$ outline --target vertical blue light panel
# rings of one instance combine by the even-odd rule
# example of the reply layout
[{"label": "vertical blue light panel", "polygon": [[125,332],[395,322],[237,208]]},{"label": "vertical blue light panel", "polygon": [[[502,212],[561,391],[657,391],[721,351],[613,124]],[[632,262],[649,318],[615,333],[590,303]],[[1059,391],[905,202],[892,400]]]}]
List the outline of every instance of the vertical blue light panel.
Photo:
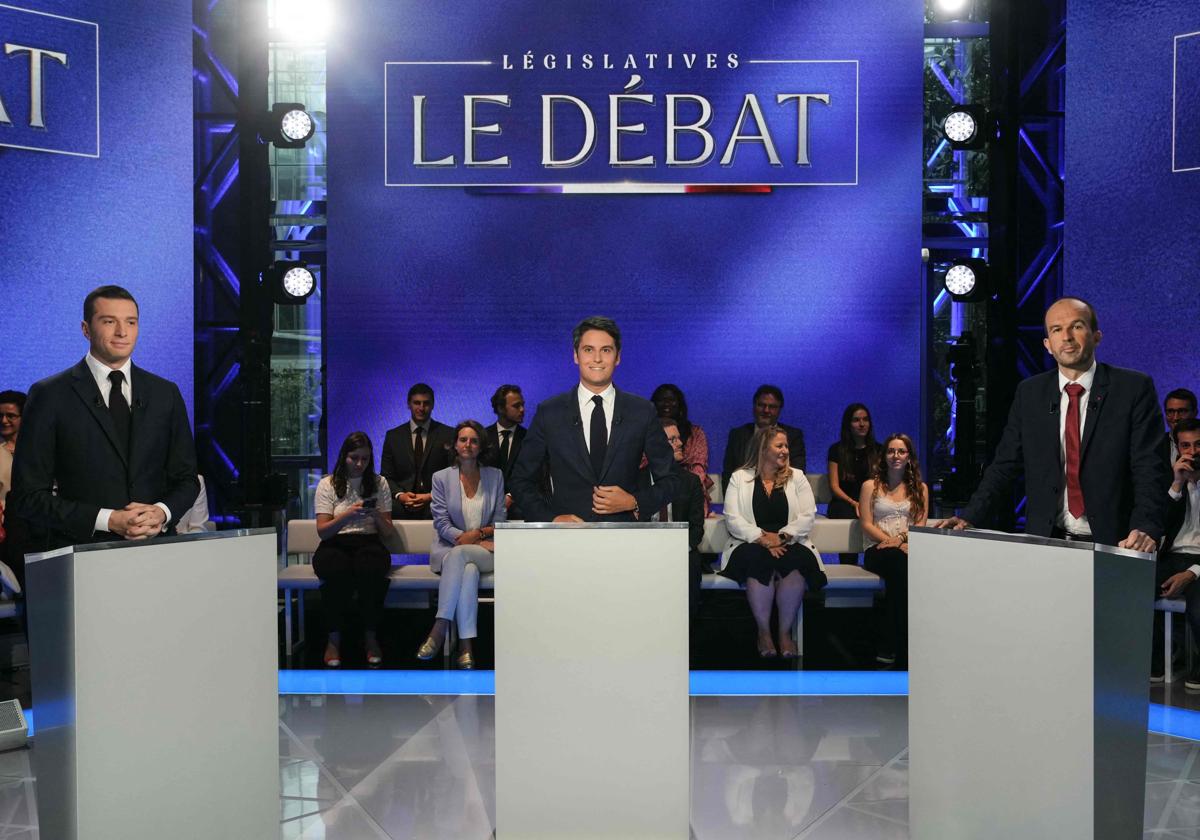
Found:
[{"label": "vertical blue light panel", "polygon": [[66,54],[66,63],[44,55],[41,60],[44,128],[31,126],[30,54],[0,55],[0,96],[10,122],[0,122],[0,354],[0,388],[26,389],[35,381],[78,362],[88,350],[80,331],[83,298],[94,287],[111,282],[128,287],[140,303],[142,325],[134,362],[177,383],[191,409],[193,375],[192,154],[192,53],[191,4],[185,0],[21,0],[0,5],[0,41]]},{"label": "vertical blue light panel", "polygon": [[[465,417],[493,420],[487,398],[500,383],[520,383],[530,406],[576,384],[569,333],[579,318],[599,312],[616,318],[625,335],[617,386],[647,396],[660,383],[676,382],[688,397],[691,418],[708,432],[710,469],[719,471],[728,429],[751,419],[751,396],[758,383],[775,382],[786,392],[783,420],[806,430],[811,468],[821,470],[844,405],[861,399],[872,407],[881,431],[920,432],[921,274],[920,258],[922,5],[914,0],[733,4],[711,0],[538,2],[469,0],[451,5],[407,0],[344,0],[329,47],[328,82],[330,186],[327,305],[329,445],[334,452],[348,431],[363,429],[380,445],[384,431],[406,419],[405,392],[415,381],[429,382],[438,394],[435,417],[450,424]],[[556,55],[556,70],[493,72],[485,89],[455,91],[494,95],[528,89],[577,95],[596,106],[599,156],[608,150],[607,95],[621,93],[634,72],[579,68],[580,56],[682,53],[858,62],[857,186],[778,187],[766,194],[645,195],[507,194],[451,188],[385,186],[384,83],[388,61],[519,58],[531,49],[536,56]],[[661,125],[664,93],[709,93],[739,77],[700,70],[669,79],[639,65],[645,88],[659,95],[647,125]],[[481,107],[479,124],[540,115],[538,104],[514,98],[510,107]],[[488,155],[529,135],[509,126],[508,134],[481,136],[479,149]],[[727,138],[737,113],[715,112],[712,130]],[[655,130],[628,136],[631,150],[649,153]],[[752,90],[783,75],[755,72],[745,77]],[[628,180],[641,182],[669,180],[629,169]],[[422,92],[413,86],[387,94],[401,101]],[[744,144],[737,153],[751,162],[762,148]],[[845,133],[838,160],[847,160],[854,138]],[[461,145],[461,127],[436,141]],[[427,66],[422,75],[398,73],[389,80],[436,76]],[[693,184],[709,181],[697,167]]]},{"label": "vertical blue light panel", "polygon": [[1200,323],[1196,245],[1200,236],[1200,36],[1178,38],[1200,30],[1200,7],[1192,0],[1164,0],[1149,4],[1131,4],[1117,0],[1068,3],[1065,225],[1065,291],[1088,298],[1097,308],[1103,340],[1096,354],[1102,360],[1151,373],[1161,394],[1180,386],[1196,389],[1200,384],[1195,368],[1195,325]]}]

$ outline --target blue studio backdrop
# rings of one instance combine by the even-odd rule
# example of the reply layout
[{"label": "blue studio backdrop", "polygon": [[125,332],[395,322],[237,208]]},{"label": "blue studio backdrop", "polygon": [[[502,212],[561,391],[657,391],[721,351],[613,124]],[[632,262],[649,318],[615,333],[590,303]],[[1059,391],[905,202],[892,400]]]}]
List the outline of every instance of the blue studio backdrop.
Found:
[{"label": "blue studio backdrop", "polygon": [[192,402],[193,356],[191,3],[185,0],[18,0],[0,9],[0,139],[0,360],[0,387],[27,390],[31,383],[77,362],[88,350],[80,331],[83,298],[95,286],[112,282],[129,288],[139,301],[142,321],[135,363],[177,382],[190,409]]},{"label": "blue studio backdrop", "polygon": [[385,430],[407,419],[405,392],[416,381],[431,383],[437,394],[435,417],[450,424],[465,417],[493,421],[487,398],[501,382],[521,384],[531,406],[576,384],[569,333],[578,319],[597,312],[615,317],[625,336],[617,386],[647,396],[659,383],[674,382],[686,393],[692,419],[708,431],[711,470],[719,470],[728,428],[751,420],[751,394],[760,382],[780,384],[787,397],[782,419],[807,431],[810,469],[821,470],[844,405],[862,400],[873,408],[881,434],[896,429],[919,434],[923,295],[920,244],[923,5],[917,0],[812,1],[744,4],[690,0],[549,3],[520,0],[439,4],[409,0],[345,0],[330,38],[328,59],[329,265],[325,303],[330,451],[355,428],[367,431],[379,447]]},{"label": "blue studio backdrop", "polygon": [[1066,236],[1065,291],[1088,298],[1098,309],[1103,340],[1097,354],[1104,361],[1145,371],[1153,375],[1160,397],[1177,386],[1200,390],[1196,361],[1196,338],[1200,317],[1200,260],[1197,250],[1200,239],[1200,5],[1193,0],[1165,0],[1149,4],[1131,4],[1115,0],[1069,3],[1066,146]]}]

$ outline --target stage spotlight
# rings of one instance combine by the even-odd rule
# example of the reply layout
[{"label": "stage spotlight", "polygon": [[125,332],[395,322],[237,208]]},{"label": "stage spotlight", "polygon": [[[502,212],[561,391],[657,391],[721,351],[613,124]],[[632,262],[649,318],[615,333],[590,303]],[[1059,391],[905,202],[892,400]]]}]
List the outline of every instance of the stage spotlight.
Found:
[{"label": "stage spotlight", "polygon": [[970,17],[971,11],[971,4],[970,0],[935,0],[933,11],[936,17],[943,20],[961,20]]},{"label": "stage spotlight", "polygon": [[949,110],[943,122],[942,127],[944,136],[954,150],[978,149],[984,146],[987,140],[986,115],[983,109],[973,105],[962,105]]},{"label": "stage spotlight", "polygon": [[275,0],[271,7],[269,24],[273,39],[291,43],[319,43],[326,40],[332,20],[332,12],[329,0]]},{"label": "stage spotlight", "polygon": [[971,258],[955,259],[945,273],[943,281],[945,289],[955,301],[964,302],[983,300],[987,295],[987,262],[981,259]]},{"label": "stage spotlight", "polygon": [[302,263],[286,261],[276,261],[263,274],[264,284],[270,288],[275,301],[282,304],[303,304],[316,288],[316,278],[312,271]]},{"label": "stage spotlight", "polygon": [[302,103],[275,103],[267,116],[260,135],[264,141],[272,143],[278,148],[302,148],[315,132],[315,122]]}]

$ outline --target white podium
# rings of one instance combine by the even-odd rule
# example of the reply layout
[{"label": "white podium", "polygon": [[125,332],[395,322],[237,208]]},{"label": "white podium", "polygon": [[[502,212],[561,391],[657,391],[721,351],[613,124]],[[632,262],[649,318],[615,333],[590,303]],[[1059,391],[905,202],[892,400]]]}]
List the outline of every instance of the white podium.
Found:
[{"label": "white podium", "polygon": [[40,836],[57,840],[198,840],[279,837],[279,814],[276,539],[272,529],[258,529],[70,547],[27,556],[27,594],[35,733],[32,750]]},{"label": "white podium", "polygon": [[687,523],[567,524],[513,522],[496,526],[495,633],[496,826],[499,840],[604,838],[685,840],[689,836],[690,762]]},{"label": "white podium", "polygon": [[1142,838],[1154,579],[1154,555],[1086,543],[996,533],[915,528],[910,531],[909,578],[909,653],[910,824],[912,838],[980,840]]}]

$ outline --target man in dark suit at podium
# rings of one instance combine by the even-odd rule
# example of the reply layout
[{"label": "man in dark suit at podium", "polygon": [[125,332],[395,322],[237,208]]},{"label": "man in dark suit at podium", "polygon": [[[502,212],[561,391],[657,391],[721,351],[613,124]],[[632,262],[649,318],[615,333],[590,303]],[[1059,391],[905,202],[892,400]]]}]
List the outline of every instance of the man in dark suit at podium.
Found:
[{"label": "man in dark suit at podium", "polygon": [[1172,483],[1162,417],[1152,379],[1143,373],[1095,362],[1095,348],[1102,338],[1094,308],[1082,299],[1067,297],[1056,301],[1046,312],[1044,346],[1057,362],[1057,369],[1028,378],[1018,385],[1002,438],[976,492],[961,516],[942,520],[941,527],[967,528],[980,522],[999,505],[1011,498],[1011,484],[1023,470],[1025,477],[1027,532],[1034,535],[1082,540],[1148,552],[1154,551],[1165,530],[1168,497],[1162,490]]},{"label": "man in dark suit at podium", "polygon": [[13,488],[9,498],[12,510],[44,536],[26,547],[29,551],[72,544],[120,539],[142,539],[173,532],[175,523],[191,507],[199,491],[195,453],[186,408],[177,385],[133,365],[130,359],[138,337],[139,307],[130,292],[111,284],[92,291],[84,301],[82,330],[90,345],[88,354],[74,367],[36,383],[29,391],[14,465]]},{"label": "man in dark suit at podium", "polygon": [[429,519],[433,473],[449,466],[452,460],[453,428],[432,419],[434,396],[432,388],[424,383],[417,383],[409,389],[407,400],[411,420],[386,432],[381,456],[380,473],[388,482],[393,496],[393,517],[399,519]]},{"label": "man in dark suit at podium", "polygon": [[[620,362],[621,334],[613,320],[595,315],[582,321],[573,331],[574,357],[581,378],[576,388],[540,403],[511,476],[511,488],[528,521],[582,522],[587,521],[645,521],[674,498],[680,482],[672,453],[652,402],[614,388],[612,381],[615,368]],[[654,485],[639,490],[638,475],[643,452],[647,456]],[[549,493],[540,487],[544,466],[548,469],[551,485]]]}]

